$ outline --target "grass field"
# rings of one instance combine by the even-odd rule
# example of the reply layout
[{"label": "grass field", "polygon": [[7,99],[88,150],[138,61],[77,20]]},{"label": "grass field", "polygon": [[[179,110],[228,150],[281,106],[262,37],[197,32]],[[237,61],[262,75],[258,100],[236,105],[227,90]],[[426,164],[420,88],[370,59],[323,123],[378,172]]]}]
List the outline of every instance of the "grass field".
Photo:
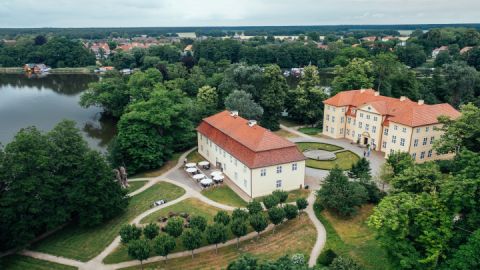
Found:
[{"label": "grass field", "polygon": [[282,129],[278,130],[274,132],[272,132],[279,136],[286,138],[296,137],[298,136],[294,134]]},{"label": "grass field", "polygon": [[0,264],[0,269],[11,270],[73,270],[78,268],[69,266],[42,260],[20,255],[11,255],[1,259]]},{"label": "grass field", "polygon": [[325,170],[329,170],[333,169],[337,164],[339,168],[343,170],[349,170],[353,164],[357,162],[360,158],[359,156],[352,152],[348,150],[345,151],[343,151],[335,153],[336,157],[336,159],[327,161],[324,161],[309,159],[306,160],[306,166],[308,167]]},{"label": "grass field", "polygon": [[198,163],[198,162],[206,160],[206,159],[199,154],[196,150],[189,153],[186,158],[187,158],[188,162],[191,162]]},{"label": "grass field", "polygon": [[335,145],[323,143],[313,142],[298,142],[300,143],[296,143],[299,148],[302,152],[308,150],[319,150],[332,151],[330,152],[341,150],[344,148]]},{"label": "grass field", "polygon": [[130,203],[125,212],[113,219],[99,226],[91,228],[85,228],[74,225],[70,225],[41,241],[33,246],[33,250],[83,261],[87,261],[98,254],[109,245],[118,234],[121,226],[128,222],[141,213],[149,209],[153,201],[160,199],[172,200],[183,195],[185,191],[181,188],[172,184],[164,182],[160,182],[130,199]]},{"label": "grass field", "polygon": [[[210,205],[206,204],[199,200],[194,198],[189,198],[173,205],[162,209],[148,216],[141,220],[141,223],[157,222],[158,218],[164,216],[168,216],[168,212],[174,212],[179,213],[183,212],[192,215],[197,215],[205,217],[209,223],[213,223],[213,218],[220,209],[213,207]],[[131,260],[131,259],[128,255],[126,246],[122,245],[113,252],[107,256],[104,260],[105,263],[110,264]],[[177,244],[176,248],[174,252],[181,251],[185,250],[180,240],[181,239],[177,239]],[[233,235],[229,235],[229,239],[233,239]],[[204,241],[203,245],[207,245],[206,241]]]},{"label": "grass field", "polygon": [[373,205],[364,205],[360,210],[358,215],[350,219],[344,219],[337,217],[326,211],[320,213],[316,210],[316,215],[325,227],[327,232],[327,241],[324,250],[331,249],[338,255],[348,255],[368,270],[384,270],[393,269],[388,260],[385,250],[381,247],[379,243],[375,238],[375,232],[366,225],[366,220],[372,214]]},{"label": "grass field", "polygon": [[311,127],[302,127],[297,130],[308,135],[317,135],[317,134],[322,132],[323,131],[319,128]]},{"label": "grass field", "polygon": [[[308,258],[316,240],[316,232],[315,228],[306,214],[302,214],[300,217],[286,222],[278,226],[274,234],[270,231],[258,239],[254,239],[246,241],[240,243],[240,249],[237,250],[236,245],[220,248],[217,255],[214,250],[197,254],[193,260],[190,256],[169,260],[167,264],[160,262],[148,264],[144,265],[146,270],[161,269],[167,270],[174,269],[190,270],[197,269],[225,269],[231,261],[246,253],[252,254],[261,260],[274,260],[284,255],[298,253],[302,253]],[[130,270],[139,269],[139,267],[131,267]]]},{"label": "grass field", "polygon": [[229,187],[225,184],[222,185],[217,187],[206,189],[204,189],[201,193],[208,198],[214,201],[224,204],[236,207],[244,207],[248,204],[247,203]]},{"label": "grass field", "polygon": [[127,193],[130,193],[144,186],[148,181],[132,181],[134,182],[129,182],[129,187],[127,189]]},{"label": "grass field", "polygon": [[164,164],[161,168],[147,171],[130,176],[129,178],[141,178],[156,177],[161,175],[166,172],[177,164],[179,158],[183,152],[181,153],[175,153],[173,154],[171,159]]}]

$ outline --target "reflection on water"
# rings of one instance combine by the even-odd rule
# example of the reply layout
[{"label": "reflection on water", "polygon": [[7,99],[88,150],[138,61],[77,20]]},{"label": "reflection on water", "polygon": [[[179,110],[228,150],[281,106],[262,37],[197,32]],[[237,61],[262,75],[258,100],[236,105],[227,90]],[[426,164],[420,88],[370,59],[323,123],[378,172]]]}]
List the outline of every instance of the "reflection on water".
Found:
[{"label": "reflection on water", "polygon": [[31,76],[30,78],[23,74],[0,74],[0,143],[6,144],[11,141],[16,132],[23,127],[34,126],[42,130],[47,131],[54,127],[56,123],[64,119],[74,120],[91,147],[103,151],[115,133],[115,124],[112,119],[102,116],[100,108],[94,107],[86,109],[79,106],[78,102],[81,94],[87,87],[88,83],[97,81],[98,77],[94,75],[76,74],[51,74],[43,77]]}]

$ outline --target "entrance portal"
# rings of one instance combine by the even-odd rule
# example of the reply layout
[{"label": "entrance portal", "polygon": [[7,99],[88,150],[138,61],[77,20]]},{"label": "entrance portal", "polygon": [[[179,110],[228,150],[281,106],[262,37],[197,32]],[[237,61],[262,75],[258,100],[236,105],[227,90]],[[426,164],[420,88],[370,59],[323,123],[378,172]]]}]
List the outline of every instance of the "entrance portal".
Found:
[{"label": "entrance portal", "polygon": [[368,138],[365,137],[364,140],[364,145],[367,145],[368,143]]}]

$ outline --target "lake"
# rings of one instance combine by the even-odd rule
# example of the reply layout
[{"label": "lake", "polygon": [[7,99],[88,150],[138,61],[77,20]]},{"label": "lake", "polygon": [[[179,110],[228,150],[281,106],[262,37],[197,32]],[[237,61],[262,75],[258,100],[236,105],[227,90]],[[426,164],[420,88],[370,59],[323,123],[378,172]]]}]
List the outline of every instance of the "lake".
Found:
[{"label": "lake", "polygon": [[80,74],[52,74],[42,77],[29,77],[24,74],[0,74],[0,141],[4,146],[11,141],[16,133],[23,127],[34,126],[43,131],[49,131],[59,122],[64,119],[74,120],[91,148],[104,151],[115,133],[115,124],[112,119],[102,116],[102,109],[98,107],[82,108],[78,103],[81,93],[87,89],[88,83],[100,80],[96,75]]}]

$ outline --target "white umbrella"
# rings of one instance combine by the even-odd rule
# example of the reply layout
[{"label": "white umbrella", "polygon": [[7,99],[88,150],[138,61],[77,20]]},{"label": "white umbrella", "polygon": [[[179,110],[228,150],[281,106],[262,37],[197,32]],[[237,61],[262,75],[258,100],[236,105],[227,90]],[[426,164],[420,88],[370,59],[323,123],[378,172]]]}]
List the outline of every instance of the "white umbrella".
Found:
[{"label": "white umbrella", "polygon": [[216,181],[220,180],[223,180],[224,178],[224,176],[220,175],[215,175],[214,177],[213,175],[213,180],[218,180]]},{"label": "white umbrella", "polygon": [[196,166],[196,163],[188,163],[184,165],[188,168],[191,168]]},{"label": "white umbrella", "polygon": [[211,175],[212,177],[218,175],[222,175],[222,172],[218,171],[215,171],[211,173]]},{"label": "white umbrella", "polygon": [[198,163],[198,165],[203,166],[208,166],[210,163],[207,161],[202,161]]},{"label": "white umbrella", "polygon": [[206,178],[202,180],[199,182],[203,185],[211,185],[213,183],[212,179]]},{"label": "white umbrella", "polygon": [[203,174],[197,174],[192,176],[194,177],[192,178],[197,179],[201,179],[205,178],[205,175]]},{"label": "white umbrella", "polygon": [[193,173],[197,171],[197,169],[192,167],[193,168],[188,168],[185,170],[189,173]]}]

